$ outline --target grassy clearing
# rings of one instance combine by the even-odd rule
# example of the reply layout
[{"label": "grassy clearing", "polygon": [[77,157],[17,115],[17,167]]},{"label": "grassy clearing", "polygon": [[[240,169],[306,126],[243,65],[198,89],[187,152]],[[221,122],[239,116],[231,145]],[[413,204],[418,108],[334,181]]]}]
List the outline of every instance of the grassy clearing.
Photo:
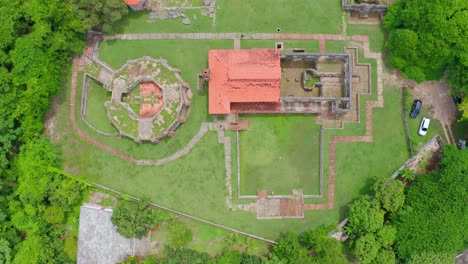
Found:
[{"label": "grassy clearing", "polygon": [[241,195],[255,195],[259,189],[267,189],[269,193],[280,195],[290,195],[293,189],[303,189],[305,194],[319,194],[319,152],[320,126],[315,123],[315,117],[308,115],[250,115],[244,117],[250,120],[249,130],[240,132],[241,182]]},{"label": "grassy clearing", "polygon": [[347,36],[358,35],[368,35],[369,39],[370,51],[376,52],[380,52],[384,49],[385,37],[384,30],[381,24],[347,24]]},{"label": "grassy clearing", "polygon": [[[384,89],[385,105],[383,108],[374,108],[373,113],[373,143],[338,143],[336,146],[336,156],[337,160],[336,164],[335,195],[336,207],[340,209],[342,216],[346,210],[346,205],[354,198],[363,193],[368,193],[370,181],[374,176],[390,176],[409,156],[406,145],[403,121],[401,117],[400,106],[400,100],[401,90],[398,88],[388,88]],[[361,118],[361,126],[365,127],[365,119]],[[328,134],[335,134],[333,130]],[[362,135],[365,133],[358,133]]]},{"label": "grassy clearing", "polygon": [[92,125],[98,129],[108,133],[116,133],[117,131],[113,125],[110,122],[107,116],[107,110],[103,102],[110,101],[111,97],[111,93],[106,90],[97,82],[93,80],[90,80],[90,84],[88,90],[87,102],[86,115],[86,120]]},{"label": "grassy clearing", "polygon": [[[412,142],[414,150],[416,151],[426,144],[430,139],[436,135],[439,135],[445,142],[446,140],[444,132],[442,127],[440,123],[437,119],[433,118],[433,115],[429,113],[429,111],[423,107],[420,113],[417,118],[413,119],[408,116],[408,124],[410,135]],[[420,124],[423,117],[427,117],[427,118],[431,119],[430,125],[427,134],[424,136],[420,136],[418,133]]]},{"label": "grassy clearing", "polygon": [[[260,256],[268,254],[268,245],[259,241],[233,234],[229,232],[200,223],[179,218],[178,220],[186,225],[193,233],[193,238],[187,247],[194,250],[207,253],[211,256],[220,255],[227,248],[230,250],[238,250],[238,251]],[[156,241],[159,243],[158,250],[162,249],[168,244],[169,228],[170,223],[165,222],[160,225],[158,229],[151,232],[151,241]]]},{"label": "grassy clearing", "polygon": [[241,1],[227,0],[218,0],[216,4],[216,16],[214,25],[213,20],[205,16],[201,16],[199,10],[185,10],[184,13],[191,20],[192,24],[188,25],[182,25],[182,18],[159,21],[148,21],[148,12],[132,12],[122,21],[117,24],[115,28],[116,33],[145,33],[168,32],[241,32],[248,33],[253,32],[278,33],[277,28],[282,33],[334,33],[336,34],[341,32],[341,5],[339,1],[320,0],[314,1],[292,0],[275,0],[274,4],[268,1],[262,0]]}]

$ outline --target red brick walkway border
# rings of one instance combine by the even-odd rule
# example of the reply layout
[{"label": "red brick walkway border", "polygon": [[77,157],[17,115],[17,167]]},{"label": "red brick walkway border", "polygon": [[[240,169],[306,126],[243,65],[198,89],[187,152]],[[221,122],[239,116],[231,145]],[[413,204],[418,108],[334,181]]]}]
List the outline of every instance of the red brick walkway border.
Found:
[{"label": "red brick walkway border", "polygon": [[336,136],[330,137],[329,148],[330,148],[329,155],[329,172],[328,195],[328,204],[304,204],[303,209],[306,210],[325,210],[334,208],[334,196],[336,169],[336,143],[345,142],[372,142],[373,138],[372,111],[374,107],[383,107],[384,105],[382,76],[383,72],[383,65],[380,53],[372,53],[369,49],[369,37],[366,35],[356,35],[352,37],[353,41],[363,42],[364,57],[376,59],[377,63],[377,101],[368,101],[366,104],[366,136]]},{"label": "red brick walkway border", "polygon": [[[371,53],[369,47],[369,37],[366,35],[354,35],[351,39],[358,42],[363,42],[364,57],[376,59],[377,63],[377,101],[368,101],[366,104],[366,136],[334,136],[330,138],[329,146],[330,150],[329,155],[329,172],[328,195],[328,203],[324,204],[304,204],[303,210],[324,210],[334,208],[334,197],[336,166],[336,143],[345,142],[372,142],[372,109],[375,107],[383,107],[384,103],[383,94],[383,85],[382,81],[383,65],[380,53]],[[86,135],[78,126],[75,117],[75,109],[74,105],[76,94],[77,76],[78,70],[83,68],[84,60],[83,56],[74,58],[73,65],[70,101],[70,117],[74,129],[82,139],[118,157],[134,164],[145,165],[153,165],[153,160],[138,160],[125,154]],[[238,38],[240,33],[161,33],[159,34],[130,34],[109,36],[105,36],[104,39],[196,39],[223,39]],[[280,39],[319,40],[319,44],[320,52],[325,52],[326,44],[327,40],[347,40],[347,36],[330,34],[281,34],[259,33],[242,35],[242,39]]]},{"label": "red brick walkway border", "polygon": [[76,121],[75,114],[75,103],[77,83],[78,71],[82,69],[84,64],[84,56],[79,57],[75,56],[73,59],[72,78],[71,82],[70,103],[70,119],[72,123],[73,128],[82,139],[118,157],[134,164],[140,164],[140,161],[106,145],[90,137],[80,129]]}]

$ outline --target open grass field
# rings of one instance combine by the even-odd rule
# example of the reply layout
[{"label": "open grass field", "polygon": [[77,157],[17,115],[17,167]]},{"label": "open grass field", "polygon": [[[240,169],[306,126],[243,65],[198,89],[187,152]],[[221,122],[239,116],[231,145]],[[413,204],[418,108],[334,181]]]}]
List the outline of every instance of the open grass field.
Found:
[{"label": "open grass field", "polygon": [[103,102],[110,101],[111,97],[111,93],[104,89],[97,81],[91,80],[88,90],[87,102],[86,115],[86,120],[92,125],[98,129],[108,133],[116,133],[117,131],[115,127],[109,122],[107,115],[107,110]]},{"label": "open grass field", "polygon": [[313,1],[293,0],[276,0],[273,2],[261,0],[252,0],[248,1],[238,0],[216,0],[216,12],[214,24],[212,19],[205,16],[201,16],[199,10],[187,10],[183,12],[191,21],[191,25],[185,25],[181,23],[182,18],[165,20],[149,21],[147,12],[130,13],[129,17],[119,22],[115,27],[115,33],[146,33],[169,32],[241,32],[245,33],[262,32],[276,32],[279,27],[280,32],[295,33],[338,33],[342,30],[341,21],[341,2],[337,0],[317,0]]},{"label": "open grass field", "polygon": [[[428,141],[436,135],[440,135],[444,142],[446,141],[445,135],[442,127],[440,123],[437,119],[434,119],[432,115],[423,106],[420,113],[417,118],[413,119],[408,116],[408,126],[413,147],[415,151],[422,147]],[[431,119],[430,125],[427,134],[424,136],[420,136],[418,133],[420,124],[423,117],[427,117],[427,118]]]},{"label": "open grass field", "polygon": [[309,52],[319,52],[319,41],[315,40],[241,40],[241,49],[264,48],[276,48],[275,44],[279,42],[283,42],[283,49],[304,48]]},{"label": "open grass field", "polygon": [[315,116],[309,115],[249,115],[244,117],[250,120],[249,130],[240,132],[241,195],[255,195],[259,189],[267,189],[269,194],[282,195],[290,195],[293,189],[302,189],[305,194],[319,194],[319,178],[320,154],[319,150],[320,134],[320,126],[315,123]]},{"label": "open grass field", "polygon": [[[387,87],[384,91],[385,104],[384,108],[374,108],[373,113],[373,143],[340,143],[336,145],[336,176],[335,197],[336,207],[340,208],[340,213],[344,214],[346,210],[346,206],[349,202],[360,194],[369,192],[371,179],[376,176],[390,176],[405,161],[409,158],[404,131],[404,124],[399,110],[401,90],[395,87]],[[353,124],[348,124],[345,126],[360,126],[366,123],[361,114],[361,124],[357,125]],[[334,131],[326,131],[328,135],[339,134]]]},{"label": "open grass field", "polygon": [[[230,232],[192,221],[190,221],[179,218],[177,221],[184,223],[193,233],[193,239],[187,246],[187,248],[207,253],[211,256],[220,255],[227,248],[230,250],[237,250],[241,252],[246,252],[250,254],[261,256],[268,254],[268,245],[259,241],[247,238],[231,233]],[[160,243],[160,250],[168,243],[169,227],[169,223],[163,223],[157,231],[151,233],[151,240]]]}]

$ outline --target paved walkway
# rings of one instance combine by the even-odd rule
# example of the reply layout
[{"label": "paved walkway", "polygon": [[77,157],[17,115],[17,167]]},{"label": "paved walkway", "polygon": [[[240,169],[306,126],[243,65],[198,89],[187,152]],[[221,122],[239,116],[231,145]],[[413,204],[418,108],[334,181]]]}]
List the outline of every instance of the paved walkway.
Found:
[{"label": "paved walkway", "polygon": [[174,154],[168,157],[161,159],[156,162],[156,165],[163,165],[180,158],[181,157],[189,153],[195,146],[205,134],[208,130],[208,124],[210,123],[202,123],[200,130],[198,132],[184,148],[178,151]]},{"label": "paved walkway", "polygon": [[323,43],[327,40],[346,40],[347,36],[336,34],[305,34],[283,33],[144,33],[140,34],[120,34],[108,36],[104,36],[104,40],[111,40],[115,39],[130,40],[157,39],[242,39],[247,39],[260,40],[264,39],[269,40],[318,40]]}]

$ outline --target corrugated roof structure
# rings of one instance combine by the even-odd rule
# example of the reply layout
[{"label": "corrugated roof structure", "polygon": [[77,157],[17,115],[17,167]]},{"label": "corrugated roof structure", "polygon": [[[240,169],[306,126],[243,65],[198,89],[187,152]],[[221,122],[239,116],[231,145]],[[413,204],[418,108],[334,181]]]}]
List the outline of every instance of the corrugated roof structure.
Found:
[{"label": "corrugated roof structure", "polygon": [[281,78],[280,55],[279,50],[271,49],[247,49],[243,50],[209,50],[209,67],[211,75],[209,82],[209,114],[227,114],[231,113],[231,103],[276,103],[280,101],[280,84]]}]

